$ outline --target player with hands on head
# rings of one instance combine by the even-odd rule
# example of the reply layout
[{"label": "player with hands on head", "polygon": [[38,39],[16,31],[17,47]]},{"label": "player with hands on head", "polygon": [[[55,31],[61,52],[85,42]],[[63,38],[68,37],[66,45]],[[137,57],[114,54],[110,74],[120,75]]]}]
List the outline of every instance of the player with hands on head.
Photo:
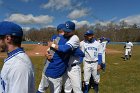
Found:
[{"label": "player with hands on head", "polygon": [[100,44],[101,42],[102,55],[102,59],[101,68],[104,72],[105,71],[106,65],[105,54],[106,56],[106,48],[107,44],[111,41],[110,40],[109,38],[101,37],[99,40]]},{"label": "player with hands on head", "polygon": [[8,57],[6,58],[5,58],[3,67],[2,68],[0,76],[1,80],[0,86],[1,88],[0,93],[33,93],[35,92],[34,79],[34,71],[33,66],[30,60],[30,59],[21,46],[21,45],[23,34],[22,28],[18,25],[12,22],[6,21],[2,21],[4,22],[0,22],[0,46],[4,51],[6,48]]},{"label": "player with hands on head", "polygon": [[100,70],[101,66],[102,59],[101,48],[101,44],[97,41],[96,40],[94,37],[94,31],[90,30],[89,30],[87,31],[86,31],[84,35],[85,39],[86,40],[81,41],[80,44],[81,49],[85,54],[85,56],[83,60],[84,62],[84,83],[85,81],[84,93],[88,93],[89,87],[89,81],[92,74],[94,82],[94,87],[95,93],[98,93],[99,91],[98,84],[99,86],[100,77],[98,70]]}]

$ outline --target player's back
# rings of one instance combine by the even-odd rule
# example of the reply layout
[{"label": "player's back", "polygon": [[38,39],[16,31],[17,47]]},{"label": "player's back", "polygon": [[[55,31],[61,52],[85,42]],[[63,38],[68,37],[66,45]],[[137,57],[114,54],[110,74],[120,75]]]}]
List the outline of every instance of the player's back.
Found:
[{"label": "player's back", "polygon": [[130,42],[126,43],[126,48],[130,48],[134,45]]}]

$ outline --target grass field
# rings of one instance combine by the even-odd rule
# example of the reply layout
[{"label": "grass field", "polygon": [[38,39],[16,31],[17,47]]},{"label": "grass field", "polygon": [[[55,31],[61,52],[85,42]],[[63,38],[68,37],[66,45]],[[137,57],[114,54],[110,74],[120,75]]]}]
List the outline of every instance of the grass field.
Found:
[{"label": "grass field", "polygon": [[[140,93],[140,73],[139,75],[140,71],[139,69],[140,63],[140,51],[139,53],[140,46],[135,46],[133,50],[133,52],[132,59],[129,61],[122,61],[124,60],[120,57],[123,57],[123,53],[113,54],[107,54],[106,60],[107,62],[107,66],[106,73],[102,73],[101,80],[100,89],[100,93]],[[109,45],[108,48],[114,49],[122,51],[124,51],[122,45]]]},{"label": "grass field", "polygon": [[[123,53],[123,45],[108,45],[107,48],[109,49],[113,49],[122,52],[116,53],[109,53],[107,52],[106,56],[107,68],[105,73],[101,72],[100,92],[101,93],[140,93],[140,51],[139,53],[140,46],[136,45],[134,46],[133,50],[132,59],[127,61],[123,61],[122,57],[124,56]],[[34,65],[35,69],[35,74],[36,82],[35,80],[36,85],[36,89],[38,86],[41,78],[42,68],[43,70],[44,57],[40,56],[33,56],[31,57],[30,57]],[[0,68],[1,68],[3,63],[2,62],[3,58],[0,58]],[[92,89],[91,88],[89,93],[94,93]],[[45,93],[50,93],[48,92],[47,92]]]}]

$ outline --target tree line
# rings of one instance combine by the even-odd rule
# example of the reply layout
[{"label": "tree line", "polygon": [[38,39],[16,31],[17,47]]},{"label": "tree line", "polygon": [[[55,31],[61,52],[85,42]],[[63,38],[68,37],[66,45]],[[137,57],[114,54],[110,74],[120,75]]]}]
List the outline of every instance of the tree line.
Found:
[{"label": "tree line", "polygon": [[[84,33],[88,30],[90,29],[95,31],[95,34],[96,38],[105,37],[109,38],[112,40],[110,41],[117,42],[124,42],[128,40],[134,42],[139,42],[140,40],[140,29],[136,24],[130,25],[128,25],[124,22],[122,22],[118,25],[114,24],[116,23],[110,22],[107,26],[103,26],[100,24],[99,23],[93,26],[90,26],[90,27],[86,25],[80,28],[76,29],[75,34],[77,34],[79,36],[80,40],[83,40],[84,38]],[[45,28],[37,29],[33,28],[28,31],[24,31],[24,40],[27,41],[31,41],[42,42],[49,41],[52,35],[57,34],[56,28],[48,27],[49,28]]]}]

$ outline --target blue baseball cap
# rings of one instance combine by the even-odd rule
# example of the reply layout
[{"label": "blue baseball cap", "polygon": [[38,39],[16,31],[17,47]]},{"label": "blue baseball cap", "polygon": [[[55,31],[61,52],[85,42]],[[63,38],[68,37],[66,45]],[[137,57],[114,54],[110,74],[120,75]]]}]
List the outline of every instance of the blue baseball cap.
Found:
[{"label": "blue baseball cap", "polygon": [[105,40],[105,38],[103,37],[101,37],[100,40],[101,41]]},{"label": "blue baseball cap", "polygon": [[66,23],[65,21],[65,27],[62,29],[66,32],[71,32],[75,30],[75,23],[71,21],[67,21]]},{"label": "blue baseball cap", "polygon": [[59,24],[57,27],[57,31],[62,30],[64,27],[65,29],[65,24]]},{"label": "blue baseball cap", "polygon": [[23,36],[23,32],[21,27],[18,25],[12,22],[7,21],[3,21],[1,22],[0,23],[0,35],[9,35],[22,37]]},{"label": "blue baseball cap", "polygon": [[89,31],[86,31],[84,35],[93,35],[94,33],[95,32],[91,30],[87,30]]}]

